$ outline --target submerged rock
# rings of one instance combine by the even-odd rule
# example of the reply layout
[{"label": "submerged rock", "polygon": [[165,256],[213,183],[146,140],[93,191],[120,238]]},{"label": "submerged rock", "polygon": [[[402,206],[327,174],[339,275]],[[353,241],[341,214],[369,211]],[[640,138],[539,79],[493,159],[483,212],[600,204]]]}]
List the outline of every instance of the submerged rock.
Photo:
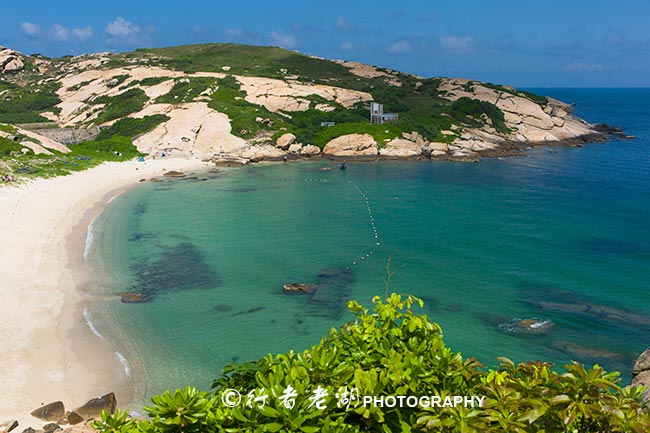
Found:
[{"label": "submerged rock", "polygon": [[589,347],[571,342],[559,340],[552,343],[552,347],[556,349],[569,354],[570,356],[575,357],[578,361],[593,360],[620,360],[624,358],[622,354],[598,348]]},{"label": "submerged rock", "polygon": [[283,285],[283,289],[285,293],[309,293],[313,290],[314,286],[313,284],[295,283],[290,283],[292,284],[287,284]]},{"label": "submerged rock", "polygon": [[542,335],[547,333],[553,326],[553,322],[549,320],[545,320],[536,318],[526,319],[521,319],[515,318],[510,322],[499,324],[498,328],[504,331],[516,333],[522,333],[536,335]]},{"label": "submerged rock", "polygon": [[141,293],[131,292],[124,292],[119,294],[121,298],[121,302],[126,303],[141,303],[146,302],[150,300],[150,297],[147,296]]},{"label": "submerged rock", "polygon": [[45,405],[38,408],[31,412],[32,416],[39,419],[43,421],[58,421],[64,416],[65,412],[65,408],[63,402],[57,401]]},{"label": "submerged rock", "polygon": [[160,294],[169,292],[196,289],[210,289],[221,285],[220,279],[199,248],[190,242],[182,242],[176,245],[164,249],[158,257],[152,260],[148,259],[141,262],[133,263],[131,267],[135,275],[134,280],[136,284],[127,292],[139,293],[152,300]]},{"label": "submerged rock", "polygon": [[588,303],[575,304],[571,303],[547,302],[538,302],[538,307],[546,311],[575,314],[580,313],[613,322],[636,326],[643,326],[650,327],[650,316],[636,313],[613,307]]}]

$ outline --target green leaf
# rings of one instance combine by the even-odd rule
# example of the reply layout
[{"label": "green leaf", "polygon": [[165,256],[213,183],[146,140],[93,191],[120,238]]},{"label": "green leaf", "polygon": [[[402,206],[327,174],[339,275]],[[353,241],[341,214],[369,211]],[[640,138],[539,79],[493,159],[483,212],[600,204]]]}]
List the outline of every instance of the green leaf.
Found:
[{"label": "green leaf", "polygon": [[283,425],[278,423],[273,422],[271,423],[264,424],[267,431],[273,433],[278,431],[283,428]]}]

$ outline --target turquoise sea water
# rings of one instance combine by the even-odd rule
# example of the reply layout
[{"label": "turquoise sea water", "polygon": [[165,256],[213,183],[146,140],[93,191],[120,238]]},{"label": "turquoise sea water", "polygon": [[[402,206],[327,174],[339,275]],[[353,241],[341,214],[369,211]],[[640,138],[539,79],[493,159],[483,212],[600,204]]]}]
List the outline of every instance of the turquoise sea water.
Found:
[{"label": "turquoise sea water", "polygon": [[[304,349],[349,318],[344,301],[354,298],[367,305],[374,294],[384,295],[385,264],[391,256],[393,276],[390,291],[415,294],[425,299],[425,312],[443,327],[446,342],[453,348],[493,366],[500,355],[519,361],[543,359],[563,365],[573,359],[623,371],[627,380],[635,358],[650,342],[650,89],[534,89],[538,92],[577,104],[576,113],[590,121],[619,125],[638,139],[589,145],[584,148],[533,149],[523,157],[484,160],[475,164],[423,161],[409,162],[350,163],[344,172],[328,161],[271,164],[228,169],[198,177],[205,180],[178,180],[140,184],[110,203],[94,225],[95,234],[89,258],[93,265],[106,271],[110,278],[98,278],[96,292],[109,298],[90,307],[99,328],[128,359],[141,398],[164,389],[192,384],[206,389],[227,362],[253,360],[269,352]],[[509,332],[506,325],[516,318],[552,319],[554,326],[546,336]],[[293,281],[319,284],[315,296],[283,294],[282,285]],[[124,304],[111,295],[124,291],[139,291],[151,296],[151,303]]]}]

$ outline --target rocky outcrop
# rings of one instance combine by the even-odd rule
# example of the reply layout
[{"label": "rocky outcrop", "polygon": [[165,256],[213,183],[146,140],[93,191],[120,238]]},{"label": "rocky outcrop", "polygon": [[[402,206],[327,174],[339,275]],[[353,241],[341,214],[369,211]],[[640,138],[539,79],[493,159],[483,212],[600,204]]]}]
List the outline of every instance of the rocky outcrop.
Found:
[{"label": "rocky outcrop", "polygon": [[369,93],[319,84],[307,83],[270,78],[237,76],[237,80],[241,83],[241,90],[246,93],[245,100],[251,103],[263,106],[271,112],[283,112],[304,111],[310,108],[312,104],[310,97],[317,96],[341,105],[346,108],[351,108],[355,103],[371,101],[372,97]]},{"label": "rocky outcrop", "polygon": [[0,433],[6,433],[10,432],[16,428],[17,428],[19,424],[17,420],[8,420],[10,421],[1,422],[0,425]]},{"label": "rocky outcrop", "polygon": [[637,360],[633,368],[631,386],[641,386],[645,387],[644,394],[644,401],[650,402],[650,347],[642,353]]},{"label": "rocky outcrop", "polygon": [[378,155],[377,143],[371,135],[367,134],[349,134],[335,138],[326,144],[322,152],[324,156],[341,157],[370,157]]},{"label": "rocky outcrop", "polygon": [[16,73],[24,69],[24,65],[23,56],[19,53],[15,51],[9,49],[5,47],[0,46],[0,72],[4,74],[12,73]]},{"label": "rocky outcrop", "polygon": [[303,147],[301,143],[293,143],[295,144],[291,144],[287,150],[290,154],[299,154],[302,148]]},{"label": "rocky outcrop", "polygon": [[31,412],[31,415],[41,420],[46,421],[58,421],[62,419],[65,413],[65,408],[63,402],[57,401],[45,405],[38,408]]},{"label": "rocky outcrop", "polygon": [[400,159],[409,158],[418,158],[422,153],[422,147],[425,143],[420,144],[409,140],[396,138],[387,143],[385,147],[381,148],[378,152],[380,156],[388,158],[396,158]]},{"label": "rocky outcrop", "polygon": [[248,160],[252,162],[258,162],[263,160],[268,161],[274,161],[283,160],[286,156],[286,152],[283,151],[272,145],[265,144],[263,145],[254,145],[246,147],[234,153],[234,156]]},{"label": "rocky outcrop", "polygon": [[86,420],[100,417],[102,412],[105,411],[110,414],[114,414],[117,406],[116,398],[114,393],[110,393],[100,397],[91,399],[81,406],[75,409],[73,412],[82,418]]},{"label": "rocky outcrop", "polygon": [[[94,398],[70,412],[65,412],[65,407],[63,402],[57,401],[40,407],[31,412],[32,417],[48,422],[38,430],[28,426],[22,433],[51,433],[59,431],[66,433],[91,433],[95,431],[91,426],[91,421],[100,418],[104,411],[110,414],[115,414],[117,403],[114,393],[110,393],[100,397]],[[10,422],[0,423],[0,433],[6,433],[16,428],[18,424],[15,420]],[[63,429],[64,425],[70,425],[70,427]]]},{"label": "rocky outcrop", "polygon": [[576,144],[605,138],[605,134],[595,129],[594,126],[572,115],[573,107],[560,101],[550,98],[533,101],[525,94],[508,87],[494,88],[466,79],[443,79],[438,89],[442,96],[452,101],[465,97],[491,103],[503,112],[506,126],[510,132],[498,132],[487,118],[485,128],[465,130],[463,136],[456,139],[452,144],[459,148],[452,155],[492,154],[500,148],[511,146],[518,143],[529,145],[547,144],[552,145]]},{"label": "rocky outcrop", "polygon": [[303,146],[300,150],[300,154],[304,156],[310,157],[319,155],[321,152],[320,148],[314,145],[305,145],[307,146]]}]

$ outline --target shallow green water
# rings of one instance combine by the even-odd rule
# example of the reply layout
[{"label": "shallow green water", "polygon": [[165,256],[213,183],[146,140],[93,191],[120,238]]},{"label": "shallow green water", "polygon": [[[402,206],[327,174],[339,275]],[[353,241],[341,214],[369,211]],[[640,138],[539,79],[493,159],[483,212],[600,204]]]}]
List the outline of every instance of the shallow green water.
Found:
[{"label": "shallow green water", "polygon": [[[506,356],[518,361],[542,359],[564,364],[573,359],[629,372],[634,359],[647,346],[650,327],[650,168],[648,129],[643,119],[628,116],[627,130],[640,136],[638,140],[588,146],[583,149],[536,150],[524,157],[482,161],[476,164],[413,162],[350,163],[345,171],[326,161],[267,165],[223,170],[216,175],[205,174],[205,181],[179,180],[140,184],[110,204],[94,225],[94,238],[89,259],[107,270],[112,279],[99,281],[97,290],[105,295],[131,290],[147,293],[153,301],[141,304],[124,304],[115,299],[91,307],[100,328],[131,363],[133,380],[145,396],[168,388],[190,384],[206,388],[227,362],[253,360],[269,352],[300,350],[319,341],[329,328],[346,322],[345,301],[353,298],[367,305],[374,294],[384,295],[385,262],[392,256],[392,291],[415,294],[426,299],[425,312],[442,325],[448,346],[493,365],[497,356]],[[508,332],[497,326],[517,318],[550,318],[555,326],[544,336]],[[292,282],[320,283],[314,297],[284,294],[281,285]],[[592,307],[588,312],[563,312],[549,302]],[[603,312],[601,305],[616,309]]]}]

